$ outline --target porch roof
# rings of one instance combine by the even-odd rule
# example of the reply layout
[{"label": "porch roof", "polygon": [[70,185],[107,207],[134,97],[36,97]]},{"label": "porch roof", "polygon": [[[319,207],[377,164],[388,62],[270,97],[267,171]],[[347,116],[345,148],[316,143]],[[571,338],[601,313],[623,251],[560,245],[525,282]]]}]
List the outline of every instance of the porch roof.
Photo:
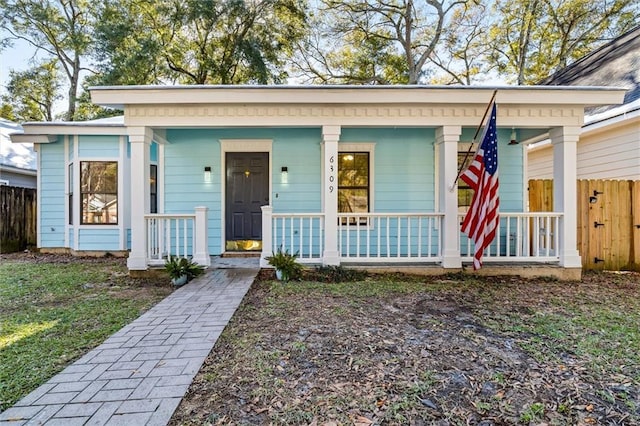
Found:
[{"label": "porch roof", "polygon": [[208,104],[327,104],[356,105],[369,104],[460,105],[487,104],[495,90],[497,91],[496,102],[501,104],[550,105],[578,105],[585,106],[618,104],[623,101],[625,89],[612,87],[550,86],[442,86],[428,85],[359,86],[341,85],[307,86],[267,85],[187,85],[169,86],[148,85],[144,86],[99,86],[90,88],[92,100],[97,105],[121,109],[125,109],[125,105]]}]

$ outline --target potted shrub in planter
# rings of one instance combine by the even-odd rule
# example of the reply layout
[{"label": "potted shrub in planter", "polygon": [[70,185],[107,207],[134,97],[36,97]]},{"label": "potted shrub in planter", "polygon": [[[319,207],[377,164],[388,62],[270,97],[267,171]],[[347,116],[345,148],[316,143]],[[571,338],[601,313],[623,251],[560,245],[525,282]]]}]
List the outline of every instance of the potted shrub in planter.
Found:
[{"label": "potted shrub in planter", "polygon": [[271,256],[266,257],[267,262],[276,269],[276,277],[280,280],[287,281],[291,279],[298,279],[302,272],[302,265],[297,262],[298,253],[292,254],[287,250],[283,250],[280,246],[275,254],[274,252]]},{"label": "potted shrub in planter", "polygon": [[165,269],[168,273],[174,286],[180,286],[203,273],[205,269],[204,267],[193,262],[189,259],[184,257],[170,257],[165,261]]}]

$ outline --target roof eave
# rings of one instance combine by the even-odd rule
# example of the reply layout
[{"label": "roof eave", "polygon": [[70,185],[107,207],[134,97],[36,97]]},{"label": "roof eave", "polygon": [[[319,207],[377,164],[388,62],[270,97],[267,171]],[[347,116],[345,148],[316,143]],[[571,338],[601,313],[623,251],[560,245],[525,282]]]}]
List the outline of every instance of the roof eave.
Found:
[{"label": "roof eave", "polygon": [[[106,107],[123,109],[128,105],[205,104],[379,104],[486,104],[490,101],[493,92],[497,91],[496,102],[510,104],[580,105],[588,106],[618,104],[623,102],[625,89],[609,87],[542,86],[408,86],[209,86],[107,86],[90,88],[93,103]],[[571,92],[571,96],[566,96],[567,92]]]}]

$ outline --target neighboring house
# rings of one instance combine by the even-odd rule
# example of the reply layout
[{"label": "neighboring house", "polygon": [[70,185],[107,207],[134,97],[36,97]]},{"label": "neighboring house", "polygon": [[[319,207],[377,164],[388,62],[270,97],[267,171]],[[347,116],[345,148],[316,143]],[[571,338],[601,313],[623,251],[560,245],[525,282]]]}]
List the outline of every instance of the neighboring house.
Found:
[{"label": "neighboring house", "polygon": [[30,188],[36,188],[37,181],[36,162],[36,156],[31,144],[25,144],[17,145],[11,143],[10,136],[11,133],[22,132],[22,126],[16,123],[0,118],[0,185],[5,185]]},{"label": "neighboring house", "polygon": [[[568,86],[613,86],[627,89],[622,106],[604,106],[588,108],[577,149],[577,179],[603,179],[640,180],[640,26],[607,44],[555,74],[541,84]],[[553,177],[552,148],[549,143],[542,142],[531,144],[528,151],[528,177],[532,179],[548,179]]]},{"label": "neighboring house", "polygon": [[[280,246],[300,254],[300,262],[330,265],[357,263],[379,265],[401,264],[454,271],[470,260],[471,245],[460,233],[458,194],[454,187],[460,152],[473,138],[493,93],[497,89],[501,219],[498,235],[484,261],[560,265],[559,270],[580,271],[581,261],[576,248],[575,151],[585,106],[621,103],[625,91],[607,88],[525,87],[353,86],[130,86],[91,88],[93,103],[124,110],[123,118],[74,123],[25,123],[23,135],[12,135],[12,141],[37,143],[39,155],[39,248],[48,250],[129,252],[128,269],[143,270],[162,263],[168,255],[190,255],[197,262],[208,266],[211,256],[250,248],[261,252],[262,261]],[[549,133],[557,155],[555,212],[526,213],[524,146],[509,144],[512,131],[527,139]]]}]

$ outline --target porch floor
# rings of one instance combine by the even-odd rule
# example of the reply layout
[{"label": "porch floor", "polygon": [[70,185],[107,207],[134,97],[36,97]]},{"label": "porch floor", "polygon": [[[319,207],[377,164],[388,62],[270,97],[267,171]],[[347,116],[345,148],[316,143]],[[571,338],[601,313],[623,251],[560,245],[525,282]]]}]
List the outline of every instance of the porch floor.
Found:
[{"label": "porch floor", "polygon": [[166,425],[185,394],[193,379],[254,280],[259,270],[257,258],[216,258],[208,272],[173,293],[137,319],[110,337],[104,342],[5,411],[0,414],[0,425],[44,424],[51,425]]}]

